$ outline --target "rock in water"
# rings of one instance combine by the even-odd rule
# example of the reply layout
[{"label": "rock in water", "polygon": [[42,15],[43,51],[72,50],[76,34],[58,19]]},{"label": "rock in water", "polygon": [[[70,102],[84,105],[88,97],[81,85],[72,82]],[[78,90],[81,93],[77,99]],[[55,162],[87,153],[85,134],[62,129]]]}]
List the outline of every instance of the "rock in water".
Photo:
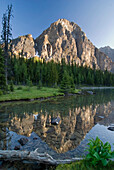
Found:
[{"label": "rock in water", "polygon": [[91,91],[87,91],[88,94],[92,95],[95,94]]},{"label": "rock in water", "polygon": [[108,127],[108,130],[113,131],[114,131],[114,127]]},{"label": "rock in water", "polygon": [[26,138],[20,138],[18,141],[22,146],[26,144],[28,141],[28,139]]},{"label": "rock in water", "polygon": [[39,138],[35,137],[34,136],[33,140],[37,140]]},{"label": "rock in water", "polygon": [[20,145],[18,145],[14,147],[14,150],[20,150]]},{"label": "rock in water", "polygon": [[54,118],[51,119],[51,124],[56,125],[58,125],[60,121],[60,118],[58,117]]}]

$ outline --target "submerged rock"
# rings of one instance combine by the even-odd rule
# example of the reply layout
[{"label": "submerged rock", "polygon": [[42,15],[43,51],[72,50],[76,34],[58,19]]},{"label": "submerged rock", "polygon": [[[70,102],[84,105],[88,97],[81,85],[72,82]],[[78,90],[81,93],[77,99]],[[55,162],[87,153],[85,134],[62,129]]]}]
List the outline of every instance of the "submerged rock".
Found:
[{"label": "submerged rock", "polygon": [[28,141],[28,139],[26,138],[20,138],[18,141],[22,146],[26,144]]},{"label": "submerged rock", "polygon": [[74,135],[73,134],[70,138],[70,140],[76,140],[76,136]]},{"label": "submerged rock", "polygon": [[104,116],[98,116],[99,118],[104,119]]},{"label": "submerged rock", "polygon": [[38,115],[40,114],[33,114],[34,118],[34,120],[37,120],[38,119]]},{"label": "submerged rock", "polygon": [[37,140],[39,138],[35,137],[34,136],[33,140]]},{"label": "submerged rock", "polygon": [[2,165],[3,161],[0,161],[0,167]]},{"label": "submerged rock", "polygon": [[20,145],[18,145],[14,147],[14,150],[20,150]]},{"label": "submerged rock", "polygon": [[85,92],[83,91],[79,91],[76,93],[75,94],[81,95],[85,95]]},{"label": "submerged rock", "polygon": [[51,119],[51,124],[56,125],[58,125],[60,121],[60,118],[58,117],[54,118]]},{"label": "submerged rock", "polygon": [[88,94],[93,95],[94,94],[93,91],[87,91]]}]

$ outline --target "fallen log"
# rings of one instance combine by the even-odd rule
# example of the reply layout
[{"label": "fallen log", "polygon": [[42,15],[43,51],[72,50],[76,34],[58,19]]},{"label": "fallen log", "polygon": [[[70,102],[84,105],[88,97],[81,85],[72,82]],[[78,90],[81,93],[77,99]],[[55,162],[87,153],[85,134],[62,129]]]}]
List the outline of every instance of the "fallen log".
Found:
[{"label": "fallen log", "polygon": [[19,160],[23,161],[27,160],[25,161],[35,161],[39,163],[54,165],[63,164],[70,163],[78,160],[82,160],[84,158],[74,158],[62,160],[57,160],[52,158],[52,156],[51,156],[47,153],[39,153],[38,154],[37,149],[34,151],[30,151],[32,152],[27,151],[23,151],[7,150],[0,150],[0,160],[4,160],[15,161]]}]

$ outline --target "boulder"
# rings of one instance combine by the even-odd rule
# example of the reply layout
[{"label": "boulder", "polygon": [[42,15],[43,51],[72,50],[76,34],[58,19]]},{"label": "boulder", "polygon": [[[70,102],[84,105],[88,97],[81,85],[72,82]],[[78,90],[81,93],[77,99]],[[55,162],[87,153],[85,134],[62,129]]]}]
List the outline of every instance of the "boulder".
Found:
[{"label": "boulder", "polygon": [[28,139],[26,138],[20,138],[18,141],[22,146],[26,144],[28,141]]},{"label": "boulder", "polygon": [[16,145],[14,148],[14,150],[20,150],[20,145]]},{"label": "boulder", "polygon": [[34,136],[33,140],[37,140],[39,138],[35,137]]},{"label": "boulder", "polygon": [[58,125],[60,121],[60,118],[58,117],[54,118],[51,119],[51,124],[56,125]]},{"label": "boulder", "polygon": [[108,130],[113,131],[114,131],[114,127],[108,127]]},{"label": "boulder", "polygon": [[93,95],[94,94],[93,91],[87,91],[88,94]]}]

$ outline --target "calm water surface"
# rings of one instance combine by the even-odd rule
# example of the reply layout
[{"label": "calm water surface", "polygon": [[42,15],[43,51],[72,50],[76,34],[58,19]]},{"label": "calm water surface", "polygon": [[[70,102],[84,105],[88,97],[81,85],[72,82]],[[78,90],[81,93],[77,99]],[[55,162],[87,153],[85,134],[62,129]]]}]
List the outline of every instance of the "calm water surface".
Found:
[{"label": "calm water surface", "polygon": [[[109,141],[111,145],[113,150],[114,136],[114,131],[110,131],[106,128],[109,126],[114,126],[114,90],[96,90],[96,95],[80,96],[61,97],[51,100],[43,101],[37,102],[39,101],[29,102],[16,102],[14,103],[0,104],[0,149],[7,149],[12,150],[15,146],[20,145],[18,141],[22,136],[28,138],[28,142],[24,146],[20,146],[20,150],[30,150],[28,151],[34,150],[38,148],[38,153],[46,152],[53,156],[53,157],[57,159],[63,158],[68,158],[85,155],[85,148],[88,141],[91,137],[95,139],[97,135],[103,142]],[[57,117],[58,115],[61,120],[59,125],[51,125],[51,118]]]}]

